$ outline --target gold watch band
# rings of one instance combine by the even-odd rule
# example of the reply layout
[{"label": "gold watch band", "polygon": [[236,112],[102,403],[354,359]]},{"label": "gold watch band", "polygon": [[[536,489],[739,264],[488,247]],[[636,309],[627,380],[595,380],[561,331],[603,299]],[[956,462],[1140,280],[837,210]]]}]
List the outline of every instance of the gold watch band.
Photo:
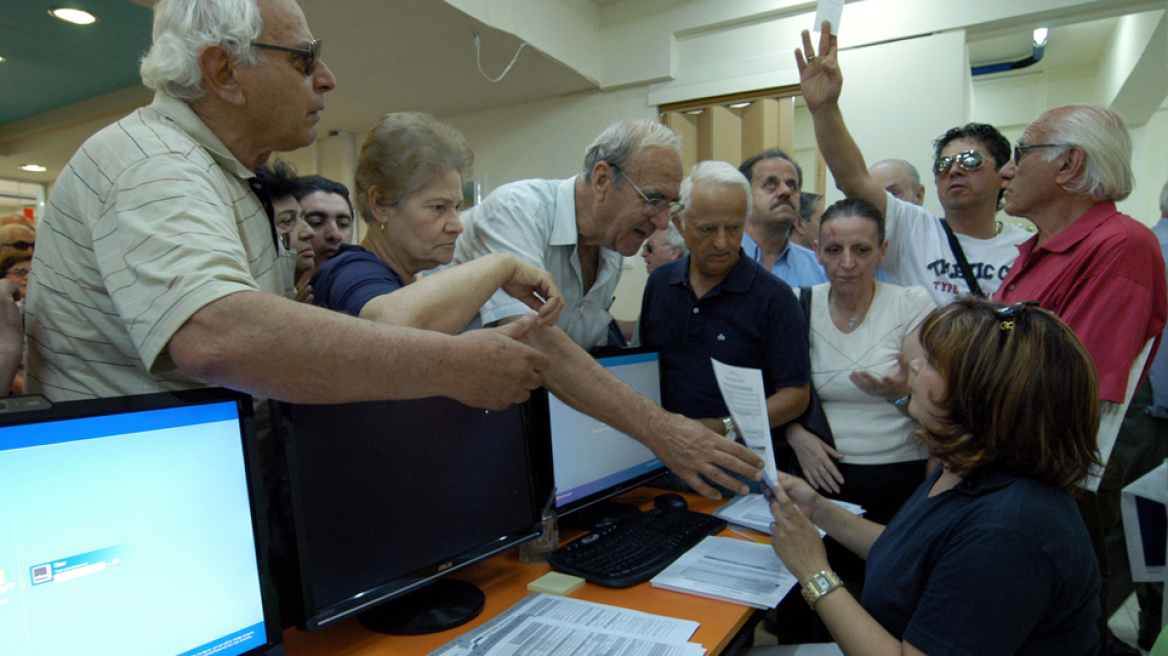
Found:
[{"label": "gold watch band", "polygon": [[814,609],[817,601],[832,591],[845,585],[835,572],[828,570],[824,570],[812,576],[802,590],[802,595],[812,609]]}]

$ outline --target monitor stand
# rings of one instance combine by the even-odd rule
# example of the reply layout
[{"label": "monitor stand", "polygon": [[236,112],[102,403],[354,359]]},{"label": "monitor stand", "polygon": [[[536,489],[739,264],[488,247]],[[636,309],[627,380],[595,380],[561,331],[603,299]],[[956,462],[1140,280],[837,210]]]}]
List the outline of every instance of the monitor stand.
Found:
[{"label": "monitor stand", "polygon": [[597,526],[641,514],[641,510],[636,506],[623,501],[616,501],[609,499],[588,506],[561,518],[560,523],[562,527],[588,531],[595,530]]},{"label": "monitor stand", "polygon": [[358,615],[361,624],[372,631],[393,635],[418,635],[440,632],[459,626],[475,618],[483,609],[486,595],[476,586],[467,582],[450,579],[440,579],[415,591],[389,601]]}]

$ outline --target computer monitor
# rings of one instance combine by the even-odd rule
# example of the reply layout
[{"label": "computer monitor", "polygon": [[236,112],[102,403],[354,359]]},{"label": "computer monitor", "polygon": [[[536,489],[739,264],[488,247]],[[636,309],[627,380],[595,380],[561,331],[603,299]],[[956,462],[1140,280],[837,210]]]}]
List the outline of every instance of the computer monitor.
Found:
[{"label": "computer monitor", "polygon": [[280,626],[266,564],[266,525],[250,396],[213,389],[51,404],[35,396],[0,401],[0,653],[9,656],[260,655],[283,654]]},{"label": "computer monitor", "polygon": [[[646,484],[667,471],[663,463],[643,444],[602,422],[571,408],[553,396],[549,398],[549,417],[556,489],[556,507],[561,517],[606,500],[627,490]],[[596,350],[597,361],[609,372],[632,387],[638,393],[661,405],[661,377],[658,353],[651,349]]]},{"label": "computer monitor", "polygon": [[540,412],[547,402],[530,402],[499,411],[475,409],[444,398],[337,405],[288,405],[285,447],[288,455],[292,506],[305,612],[301,627],[313,632],[355,615],[365,626],[384,633],[413,634],[444,630],[472,619],[482,608],[484,596],[472,585],[441,578],[459,569],[516,547],[534,537],[552,487],[548,439]]}]

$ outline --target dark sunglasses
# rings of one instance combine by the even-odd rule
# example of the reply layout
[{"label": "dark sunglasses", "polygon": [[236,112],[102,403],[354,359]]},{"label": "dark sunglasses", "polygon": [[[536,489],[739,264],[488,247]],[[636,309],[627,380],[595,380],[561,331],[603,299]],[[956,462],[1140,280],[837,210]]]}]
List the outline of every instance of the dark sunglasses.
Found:
[{"label": "dark sunglasses", "polygon": [[320,59],[322,43],[322,39],[313,39],[307,49],[289,47],[253,42],[251,45],[258,48],[292,53],[301,57],[304,63],[304,75],[312,75],[316,65]]},{"label": "dark sunglasses", "polygon": [[974,171],[980,168],[985,162],[985,156],[981,153],[975,150],[972,150],[941,157],[936,160],[933,168],[935,176],[939,178],[947,172],[955,161],[960,168],[965,171]]},{"label": "dark sunglasses", "polygon": [[1030,144],[1020,145],[1016,144],[1013,151],[1014,157],[1014,163],[1016,167],[1019,163],[1021,158],[1025,151],[1032,149],[1043,148],[1063,148],[1072,147],[1074,144],[1060,143],[1049,143],[1047,144]]},{"label": "dark sunglasses", "polygon": [[1016,303],[1012,305],[994,308],[994,313],[995,317],[999,322],[999,329],[1004,333],[1013,329],[1015,317],[1027,308],[1039,307],[1039,302],[1031,300]]}]

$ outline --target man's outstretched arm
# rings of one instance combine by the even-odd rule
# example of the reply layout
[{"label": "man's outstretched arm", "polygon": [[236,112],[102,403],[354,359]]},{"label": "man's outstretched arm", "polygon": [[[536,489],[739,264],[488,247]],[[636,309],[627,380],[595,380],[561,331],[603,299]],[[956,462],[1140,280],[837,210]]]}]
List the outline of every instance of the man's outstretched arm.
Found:
[{"label": "man's outstretched arm", "polygon": [[548,360],[540,351],[516,341],[536,325],[534,313],[500,329],[472,331],[456,336],[362,320],[262,292],[244,291],[223,297],[199,309],[170,339],[167,351],[181,370],[202,380],[252,394],[295,403],[336,403],[445,396],[472,406],[495,409],[526,400],[542,383]]},{"label": "man's outstretched arm", "polygon": [[761,479],[762,461],[748,449],[713,432],[696,421],[667,411],[634,390],[607,371],[558,327],[548,326],[530,331],[521,339],[549,356],[550,368],[544,373],[547,389],[569,406],[608,424],[645,444],[676,474],[684,480],[696,491],[712,499],[721,497],[703,478],[744,494],[748,488],[722,470],[729,470],[757,480]]}]

